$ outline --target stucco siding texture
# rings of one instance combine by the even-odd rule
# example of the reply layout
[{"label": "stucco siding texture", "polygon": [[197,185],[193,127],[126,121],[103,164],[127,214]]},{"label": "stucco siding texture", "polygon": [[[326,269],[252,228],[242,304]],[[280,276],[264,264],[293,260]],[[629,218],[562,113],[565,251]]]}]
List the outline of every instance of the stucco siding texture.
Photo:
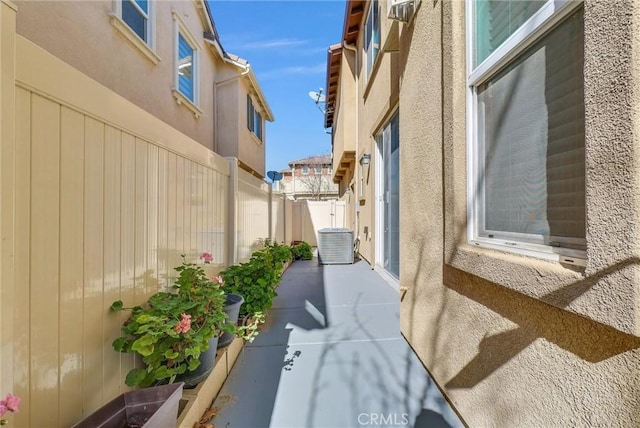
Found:
[{"label": "stucco siding texture", "polygon": [[[238,88],[239,84],[237,79],[219,84],[216,88],[216,99],[217,105],[216,114],[218,127],[217,128],[217,144],[216,151],[222,156],[239,158],[238,150],[239,146],[237,143],[240,123],[240,116],[244,117],[245,122],[243,126],[246,129],[246,101],[240,103],[238,96],[239,92]],[[239,105],[242,104],[242,109]]]},{"label": "stucco siding texture", "polygon": [[[110,1],[18,1],[17,30],[21,35],[180,131],[209,148],[213,150],[213,107],[214,55],[209,47],[205,45],[202,36],[204,29],[199,13],[192,1],[164,2],[155,2],[155,52],[161,59],[156,65],[121,35],[111,23],[111,16],[114,12],[114,3]],[[191,110],[177,103],[171,92],[174,86],[174,26],[172,11],[177,12],[199,44],[200,108],[203,112],[201,117],[196,118]]]},{"label": "stucco siding texture", "polygon": [[403,26],[400,36],[400,65],[404,83],[400,90],[401,192],[401,286],[408,288],[401,304],[401,331],[469,427],[637,426],[640,420],[640,338],[633,334],[637,327],[637,238],[639,181],[637,171],[637,100],[639,19],[638,4],[627,2],[585,2],[585,94],[587,154],[588,260],[584,273],[554,263],[488,250],[466,248],[466,148],[465,108],[466,86],[464,2],[452,1],[422,2],[412,24]]},{"label": "stucco siding texture", "polygon": [[[238,123],[238,155],[240,160],[249,166],[263,177],[266,176],[265,165],[265,156],[267,136],[267,126],[268,122],[264,120],[265,112],[260,112],[263,118],[262,129],[262,142],[247,126],[247,93],[249,93],[248,85],[243,81],[237,87],[238,92],[237,96],[239,108]],[[254,98],[254,107],[258,105]]]},{"label": "stucco siding texture", "polygon": [[[375,220],[376,200],[375,183],[376,172],[381,166],[376,163],[377,146],[375,137],[389,121],[397,106],[399,86],[398,63],[397,54],[385,53],[380,50],[368,75],[364,54],[358,68],[359,76],[359,93],[358,146],[355,160],[358,164],[356,168],[356,185],[360,187],[360,170],[362,170],[363,186],[363,194],[358,193],[360,202],[360,253],[369,263],[382,265],[383,261],[375,259],[376,227]],[[359,161],[363,154],[371,154],[371,161],[368,167],[359,166]],[[390,23],[382,19],[381,26],[381,35],[387,34]],[[362,30],[359,40],[359,47],[364,45],[364,33]],[[382,4],[380,9],[382,17],[386,10],[386,5]]]}]

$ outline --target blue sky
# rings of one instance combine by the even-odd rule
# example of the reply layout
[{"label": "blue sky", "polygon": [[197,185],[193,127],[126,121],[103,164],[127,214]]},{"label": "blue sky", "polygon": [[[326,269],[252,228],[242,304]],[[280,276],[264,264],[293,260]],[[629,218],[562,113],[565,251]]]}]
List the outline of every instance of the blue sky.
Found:
[{"label": "blue sky", "polygon": [[212,12],[223,46],[227,51],[240,56],[250,62],[275,117],[275,122],[267,124],[267,171],[287,168],[289,161],[315,155],[330,153],[330,136],[323,131],[324,118],[307,93],[325,87],[326,71],[326,55],[328,47],[341,41],[345,4],[344,0],[318,1],[231,1],[209,0]]}]

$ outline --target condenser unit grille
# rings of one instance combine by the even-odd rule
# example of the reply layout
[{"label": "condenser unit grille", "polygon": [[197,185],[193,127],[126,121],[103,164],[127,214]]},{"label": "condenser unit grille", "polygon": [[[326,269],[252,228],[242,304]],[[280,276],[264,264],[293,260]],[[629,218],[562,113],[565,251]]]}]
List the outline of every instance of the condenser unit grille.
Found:
[{"label": "condenser unit grille", "polygon": [[353,263],[354,259],[353,248],[353,233],[350,229],[342,228],[326,228],[318,231],[318,251],[320,263],[325,264],[348,264]]}]

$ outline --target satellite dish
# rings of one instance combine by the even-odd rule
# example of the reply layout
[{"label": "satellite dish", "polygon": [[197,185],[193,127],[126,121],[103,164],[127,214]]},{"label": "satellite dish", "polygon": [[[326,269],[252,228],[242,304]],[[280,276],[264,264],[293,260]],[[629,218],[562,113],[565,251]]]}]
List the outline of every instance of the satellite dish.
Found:
[{"label": "satellite dish", "polygon": [[273,182],[278,181],[282,179],[283,177],[282,173],[275,171],[269,171],[268,170],[267,175]]},{"label": "satellite dish", "polygon": [[310,91],[308,94],[311,99],[317,104],[319,103],[323,103],[326,101],[326,97],[322,93],[322,89],[321,87],[319,91]]}]

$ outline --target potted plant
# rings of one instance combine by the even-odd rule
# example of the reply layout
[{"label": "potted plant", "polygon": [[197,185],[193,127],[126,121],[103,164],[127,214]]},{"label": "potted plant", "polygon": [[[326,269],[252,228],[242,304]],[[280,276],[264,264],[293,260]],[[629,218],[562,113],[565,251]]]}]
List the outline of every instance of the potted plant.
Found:
[{"label": "potted plant", "polygon": [[217,347],[222,348],[230,345],[236,335],[241,332],[238,328],[237,324],[241,307],[244,302],[243,296],[229,292],[229,290],[224,288],[225,283],[222,275],[217,276],[212,278],[214,282],[217,282],[225,291],[225,305],[223,309],[225,311],[227,328],[219,338]]},{"label": "potted plant", "polygon": [[145,428],[174,426],[178,416],[179,404],[183,389],[183,383],[175,383],[167,385],[163,385],[125,392],[112,400],[70,428],[98,428],[121,427],[141,427]]},{"label": "potted plant", "polygon": [[291,259],[291,251],[289,247],[265,240],[265,247],[253,253],[249,261],[238,265],[231,266],[220,273],[219,281],[224,284],[227,292],[244,296],[244,302],[239,310],[240,316],[244,321],[237,331],[238,336],[251,342],[258,332],[258,325],[264,322],[267,310],[271,307],[273,299],[277,294],[275,290],[281,279],[284,263]]},{"label": "potted plant", "polygon": [[129,386],[145,387],[156,384],[173,382],[177,379],[184,382],[186,387],[192,386],[207,376],[213,367],[219,332],[229,328],[225,323],[225,313],[223,309],[225,301],[224,293],[219,283],[209,280],[201,265],[186,262],[183,255],[183,264],[175,268],[179,275],[171,292],[159,292],[151,296],[145,308],[138,306],[126,308],[121,300],[114,302],[111,307],[112,311],[131,310],[131,315],[122,328],[123,335],[113,342],[114,349],[119,352],[138,353],[146,367],[132,369],[126,376],[125,383]]}]

